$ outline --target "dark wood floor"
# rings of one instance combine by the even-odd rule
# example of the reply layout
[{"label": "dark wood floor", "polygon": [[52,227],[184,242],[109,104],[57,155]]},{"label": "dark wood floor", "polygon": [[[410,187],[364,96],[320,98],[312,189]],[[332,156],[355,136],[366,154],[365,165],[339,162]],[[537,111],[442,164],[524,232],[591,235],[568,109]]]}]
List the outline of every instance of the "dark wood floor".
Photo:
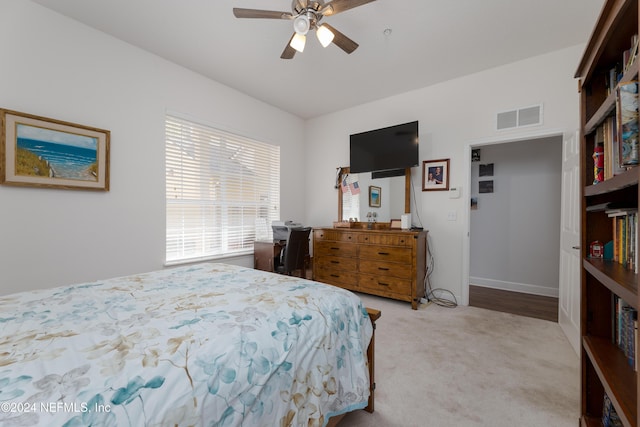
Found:
[{"label": "dark wood floor", "polygon": [[469,305],[482,308],[536,318],[557,322],[558,320],[558,300],[557,298],[500,290],[478,286],[469,285]]}]

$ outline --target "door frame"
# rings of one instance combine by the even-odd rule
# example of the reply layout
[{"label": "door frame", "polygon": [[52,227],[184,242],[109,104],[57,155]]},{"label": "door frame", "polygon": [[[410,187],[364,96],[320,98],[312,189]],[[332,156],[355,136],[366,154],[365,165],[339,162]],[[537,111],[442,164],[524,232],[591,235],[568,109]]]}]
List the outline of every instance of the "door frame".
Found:
[{"label": "door frame", "polygon": [[461,304],[468,306],[469,302],[470,255],[470,217],[471,155],[471,150],[475,148],[481,148],[482,146],[493,145],[539,139],[551,137],[559,137],[563,138],[567,131],[560,129],[547,129],[530,132],[520,132],[503,136],[497,136],[478,139],[470,141],[465,144],[463,157],[464,161],[465,184],[462,192],[465,200],[463,212],[464,219],[463,250],[462,263]]}]

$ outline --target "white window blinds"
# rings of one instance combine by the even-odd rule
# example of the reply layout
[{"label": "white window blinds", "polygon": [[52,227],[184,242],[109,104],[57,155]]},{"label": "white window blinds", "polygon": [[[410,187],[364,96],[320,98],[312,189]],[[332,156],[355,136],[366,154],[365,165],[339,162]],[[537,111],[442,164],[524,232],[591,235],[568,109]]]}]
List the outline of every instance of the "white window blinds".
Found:
[{"label": "white window blinds", "polygon": [[262,230],[264,225],[280,218],[280,147],[264,143],[167,114],[166,123],[166,257],[167,263],[252,253],[257,226]]}]

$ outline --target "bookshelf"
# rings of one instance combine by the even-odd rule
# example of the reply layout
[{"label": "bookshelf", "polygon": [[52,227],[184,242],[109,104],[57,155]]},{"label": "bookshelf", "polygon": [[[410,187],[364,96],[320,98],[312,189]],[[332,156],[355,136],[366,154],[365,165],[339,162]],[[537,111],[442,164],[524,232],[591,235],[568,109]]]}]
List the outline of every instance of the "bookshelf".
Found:
[{"label": "bookshelf", "polygon": [[638,385],[637,356],[637,312],[640,302],[638,291],[637,256],[637,228],[638,188],[640,168],[634,165],[637,152],[630,154],[628,127],[621,124],[629,122],[625,101],[630,99],[626,89],[637,87],[639,64],[637,57],[639,24],[638,0],[606,0],[576,73],[575,77],[579,79],[581,140],[581,339],[581,410],[580,425],[584,427],[608,425],[607,413],[614,411],[621,424],[609,424],[638,427],[640,400]]}]

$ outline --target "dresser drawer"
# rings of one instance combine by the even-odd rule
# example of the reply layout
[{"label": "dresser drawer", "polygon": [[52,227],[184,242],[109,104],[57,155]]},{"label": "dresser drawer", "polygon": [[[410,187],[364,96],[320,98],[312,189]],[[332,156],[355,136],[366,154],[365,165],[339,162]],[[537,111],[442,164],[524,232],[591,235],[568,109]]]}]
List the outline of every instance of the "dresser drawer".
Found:
[{"label": "dresser drawer", "polygon": [[376,275],[364,274],[362,272],[359,276],[358,285],[365,291],[370,290],[380,292],[387,292],[396,294],[411,295],[411,280]]},{"label": "dresser drawer", "polygon": [[325,241],[352,242],[356,242],[356,237],[354,233],[350,232],[346,232],[339,230],[323,229],[314,230],[314,241]]},{"label": "dresser drawer", "polygon": [[344,271],[336,269],[316,269],[314,280],[342,287],[346,287],[353,290],[357,287],[358,281],[358,276],[356,272],[352,271]]},{"label": "dresser drawer", "polygon": [[323,256],[331,256],[352,257],[356,257],[356,244],[347,242],[327,241],[316,241],[314,247],[314,258],[317,254]]},{"label": "dresser drawer", "polygon": [[383,234],[362,234],[358,236],[358,243],[365,244],[369,244],[391,246],[395,246],[412,247],[414,239],[413,235],[401,235],[393,234],[395,235]]},{"label": "dresser drawer", "polygon": [[357,262],[356,258],[350,258],[337,256],[325,255],[327,256],[319,257],[315,262],[318,269],[325,269],[342,270],[352,272],[357,269]]},{"label": "dresser drawer", "polygon": [[389,276],[406,279],[411,279],[412,275],[411,268],[405,265],[391,262],[367,260],[359,259],[359,272],[368,274],[384,276]]},{"label": "dresser drawer", "polygon": [[412,248],[365,245],[359,245],[359,259],[365,259],[379,261],[388,261],[408,264],[410,266],[412,262]]}]

